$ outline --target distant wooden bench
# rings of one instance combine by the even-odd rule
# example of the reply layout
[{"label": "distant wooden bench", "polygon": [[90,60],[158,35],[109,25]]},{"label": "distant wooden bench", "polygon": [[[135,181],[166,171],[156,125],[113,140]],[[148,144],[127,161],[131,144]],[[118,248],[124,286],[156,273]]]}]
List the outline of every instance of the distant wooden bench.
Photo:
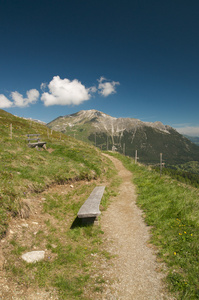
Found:
[{"label": "distant wooden bench", "polygon": [[[44,142],[40,141],[40,134],[27,134],[28,140],[27,138],[28,142],[28,146],[31,148],[40,147],[46,148],[46,142]],[[37,142],[33,142],[33,143],[29,141],[35,141]]]},{"label": "distant wooden bench", "polygon": [[90,223],[94,222],[101,213],[99,209],[99,206],[104,192],[105,186],[98,186],[97,188],[96,186],[90,195],[81,207],[78,212],[77,216],[82,219],[83,223]]}]

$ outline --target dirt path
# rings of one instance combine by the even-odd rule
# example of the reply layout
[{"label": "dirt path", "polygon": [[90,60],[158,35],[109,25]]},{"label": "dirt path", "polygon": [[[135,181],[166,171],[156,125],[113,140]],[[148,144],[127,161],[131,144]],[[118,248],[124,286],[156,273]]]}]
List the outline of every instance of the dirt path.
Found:
[{"label": "dirt path", "polygon": [[104,231],[107,244],[107,250],[116,256],[112,269],[105,270],[111,278],[115,276],[118,280],[113,285],[114,292],[111,292],[105,299],[149,300],[174,299],[168,297],[164,291],[163,285],[161,281],[164,276],[160,270],[162,266],[156,262],[155,252],[148,243],[149,237],[150,239],[149,229],[143,221],[141,210],[136,205],[136,199],[135,188],[131,182],[132,175],[129,171],[125,169],[120,161],[113,157],[109,157],[113,162],[118,170],[123,182],[120,187],[119,194],[109,207],[103,214],[101,221],[102,230]]}]

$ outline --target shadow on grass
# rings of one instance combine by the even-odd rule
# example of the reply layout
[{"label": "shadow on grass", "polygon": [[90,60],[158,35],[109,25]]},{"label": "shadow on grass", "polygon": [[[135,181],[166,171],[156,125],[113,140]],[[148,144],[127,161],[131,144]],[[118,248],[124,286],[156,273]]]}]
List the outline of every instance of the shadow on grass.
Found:
[{"label": "shadow on grass", "polygon": [[93,225],[96,219],[95,217],[84,218],[80,218],[76,217],[71,226],[70,229],[74,229],[78,227],[84,227]]}]

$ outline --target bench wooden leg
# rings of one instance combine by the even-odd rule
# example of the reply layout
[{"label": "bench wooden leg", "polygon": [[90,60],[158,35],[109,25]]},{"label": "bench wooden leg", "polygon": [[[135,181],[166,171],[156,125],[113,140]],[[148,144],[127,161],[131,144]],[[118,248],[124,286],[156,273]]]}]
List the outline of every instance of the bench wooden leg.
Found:
[{"label": "bench wooden leg", "polygon": [[94,225],[98,226],[99,224],[99,220],[97,216],[94,221]]},{"label": "bench wooden leg", "polygon": [[89,225],[94,224],[95,225],[99,225],[98,218],[96,217],[90,217],[86,218],[81,218],[82,222],[82,225]]}]

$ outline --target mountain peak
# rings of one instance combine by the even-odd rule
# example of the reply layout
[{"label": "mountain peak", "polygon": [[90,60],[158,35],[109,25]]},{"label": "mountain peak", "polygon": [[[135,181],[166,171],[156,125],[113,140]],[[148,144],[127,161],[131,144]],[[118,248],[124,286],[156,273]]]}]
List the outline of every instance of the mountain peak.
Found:
[{"label": "mountain peak", "polygon": [[171,127],[164,124],[158,121],[153,123],[151,122],[142,122],[141,120],[132,118],[115,118],[92,108],[91,110],[83,110],[73,114],[57,118],[48,124],[49,127],[55,130],[60,131],[81,140],[94,144],[104,150],[110,150],[113,146],[121,153],[125,152],[126,155],[133,156],[136,150],[139,152],[140,162],[153,163],[158,163],[160,153],[163,153],[165,161],[170,164],[194,160],[198,160],[199,148],[184,137]]},{"label": "mountain peak", "polygon": [[[75,116],[91,119],[96,118],[103,117],[107,118],[105,117],[116,119],[116,118],[110,116],[100,111],[93,109],[89,109],[91,110],[82,110],[74,114],[70,115],[71,116]],[[69,116],[64,116],[67,117]]]},{"label": "mountain peak", "polygon": [[128,131],[128,132],[132,130],[136,131],[137,129],[145,126],[150,127],[168,134],[170,133],[167,127],[160,122],[142,122],[141,120],[132,118],[116,118],[102,112],[94,109],[88,110],[82,110],[76,113],[60,117],[49,123],[48,125],[53,126],[55,130],[65,132],[69,128],[73,127],[77,125],[83,125],[90,122],[96,133],[103,132],[110,136],[115,136],[123,135],[124,131]]}]

